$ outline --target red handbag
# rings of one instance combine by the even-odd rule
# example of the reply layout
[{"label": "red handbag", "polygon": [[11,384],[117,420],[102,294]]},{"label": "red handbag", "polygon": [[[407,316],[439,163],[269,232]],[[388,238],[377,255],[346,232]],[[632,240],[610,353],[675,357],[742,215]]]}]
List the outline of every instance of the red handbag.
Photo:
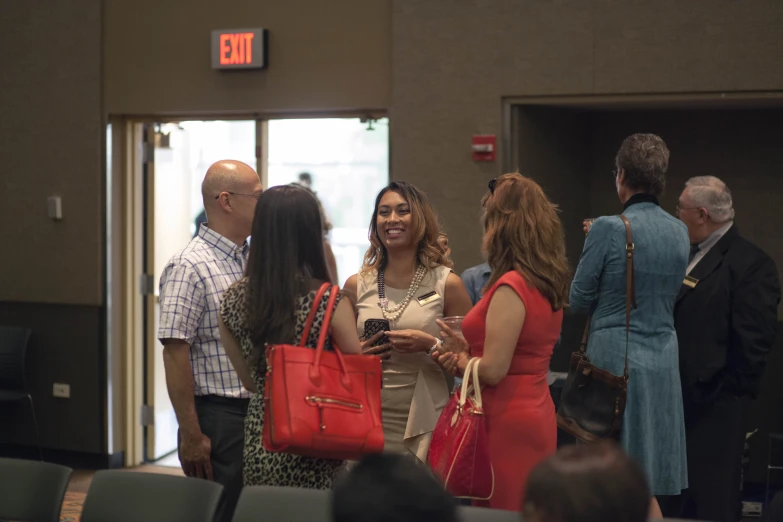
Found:
[{"label": "red handbag", "polygon": [[263,427],[263,446],[268,451],[289,453],[311,457],[345,460],[354,460],[367,453],[380,453],[384,446],[380,398],[381,380],[381,360],[376,356],[342,354],[336,344],[333,351],[323,351],[339,289],[336,285],[332,287],[316,349],[304,347],[319,305],[330,284],[325,282],[317,293],[306,323],[299,345],[269,345],[266,349],[267,370],[264,390],[265,412]]},{"label": "red handbag", "polygon": [[465,377],[459,389],[453,393],[451,398],[438,420],[432,438],[428,455],[428,462],[434,473],[442,479],[447,490],[455,497],[489,501],[494,491],[494,474],[489,453],[489,446],[482,404],[480,384],[478,376],[479,358],[473,358],[468,363],[465,373]]}]

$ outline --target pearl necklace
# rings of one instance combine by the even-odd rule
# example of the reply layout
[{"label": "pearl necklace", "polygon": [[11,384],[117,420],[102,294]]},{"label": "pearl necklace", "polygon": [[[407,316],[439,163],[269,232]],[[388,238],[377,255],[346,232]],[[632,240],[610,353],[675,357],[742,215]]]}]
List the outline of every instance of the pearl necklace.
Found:
[{"label": "pearl necklace", "polygon": [[389,302],[385,295],[385,279],[383,270],[379,270],[377,284],[379,298],[378,303],[384,317],[391,322],[396,322],[405,310],[418,289],[426,273],[426,268],[420,264],[417,268],[406,296],[398,305],[389,308]]}]

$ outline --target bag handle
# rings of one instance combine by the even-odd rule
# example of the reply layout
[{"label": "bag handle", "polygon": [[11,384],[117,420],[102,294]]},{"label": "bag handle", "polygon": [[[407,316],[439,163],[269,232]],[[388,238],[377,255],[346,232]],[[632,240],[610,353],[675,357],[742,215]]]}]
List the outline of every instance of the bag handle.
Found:
[{"label": "bag handle", "polygon": [[481,358],[471,358],[468,362],[465,372],[465,379],[462,385],[460,395],[460,409],[462,409],[466,403],[470,390],[471,378],[472,376],[472,388],[474,401],[475,405],[478,410],[483,410],[483,404],[478,373]]},{"label": "bag handle", "polygon": [[301,347],[305,347],[316,313],[325,292],[331,286],[329,282],[324,282],[320,287],[315,296],[312,306],[305,324],[299,345]]},{"label": "bag handle", "polygon": [[[620,214],[619,216],[624,223],[626,235],[626,243],[625,247],[626,257],[626,277],[625,308],[626,344],[624,374],[625,379],[627,380],[629,371],[628,360],[628,353],[630,324],[631,308],[637,308],[635,293],[634,262],[633,259],[635,251],[635,247],[633,241],[631,225],[626,216]],[[581,354],[586,354],[586,347],[589,335],[589,330],[592,314],[588,317],[579,350]]]},{"label": "bag handle", "polygon": [[470,386],[472,375],[471,371],[473,366],[475,365],[476,358],[470,358],[465,369],[463,381],[461,385],[459,402],[460,408],[465,404],[467,399],[468,393],[468,389]]},{"label": "bag handle", "polygon": [[[331,286],[330,283],[324,283],[319,291],[319,298],[314,304],[314,309],[316,309],[327,288],[331,287],[330,295],[322,324],[316,349],[316,355],[309,372],[310,379],[314,382],[320,379],[320,367],[322,355],[324,351],[327,336],[329,335],[329,329],[336,302],[340,291],[338,285]],[[341,380],[344,387],[350,390],[351,383],[348,377],[344,360],[343,355],[338,346],[334,345],[334,352],[338,360],[341,372]]]}]

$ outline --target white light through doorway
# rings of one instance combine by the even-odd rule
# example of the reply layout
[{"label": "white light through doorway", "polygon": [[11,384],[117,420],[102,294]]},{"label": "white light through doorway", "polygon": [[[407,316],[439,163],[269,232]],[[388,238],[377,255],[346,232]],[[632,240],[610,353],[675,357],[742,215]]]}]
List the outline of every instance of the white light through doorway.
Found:
[{"label": "white light through doorway", "polygon": [[388,119],[384,118],[372,123],[373,130],[368,130],[368,124],[356,119],[312,119],[270,120],[268,124],[268,183],[270,187],[296,182],[300,173],[307,172],[312,176],[312,188],[320,199],[333,226],[329,237],[337,262],[339,283],[342,287],[347,278],[358,271],[369,244],[367,233],[377,193],[389,182],[389,158]]}]

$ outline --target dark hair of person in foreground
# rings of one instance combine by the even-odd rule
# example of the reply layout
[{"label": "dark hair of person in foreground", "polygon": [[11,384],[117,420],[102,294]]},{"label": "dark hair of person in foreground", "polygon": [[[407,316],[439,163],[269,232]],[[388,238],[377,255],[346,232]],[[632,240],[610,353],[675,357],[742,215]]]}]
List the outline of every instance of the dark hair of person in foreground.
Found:
[{"label": "dark hair of person in foreground", "polygon": [[608,440],[593,443],[572,445],[563,448],[537,466],[529,476],[523,512],[525,522],[647,522],[649,512],[651,495],[643,470],[615,443]]},{"label": "dark hair of person in foreground", "polygon": [[332,509],[333,522],[457,522],[457,505],[455,499],[445,491],[443,487],[426,467],[405,456],[393,454],[376,454],[366,456],[336,485],[333,496]]}]

